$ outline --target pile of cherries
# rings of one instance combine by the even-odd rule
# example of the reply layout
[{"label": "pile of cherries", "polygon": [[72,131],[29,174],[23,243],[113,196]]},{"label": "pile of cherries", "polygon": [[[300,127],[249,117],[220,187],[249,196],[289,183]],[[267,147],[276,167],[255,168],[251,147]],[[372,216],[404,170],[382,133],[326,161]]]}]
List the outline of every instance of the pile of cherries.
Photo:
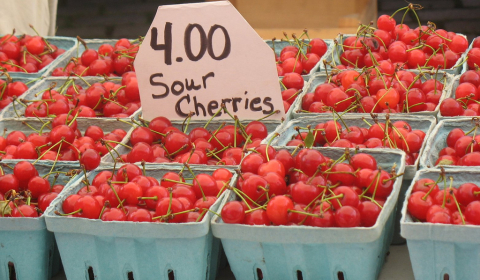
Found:
[{"label": "pile of cherries", "polygon": [[301,149],[294,157],[287,149],[278,150],[268,147],[260,152],[247,155],[242,162],[237,189],[232,189],[240,200],[227,202],[221,211],[222,220],[227,223],[254,225],[301,225],[319,227],[370,227],[375,224],[386,200],[392,191],[396,178],[402,175],[391,174],[378,167],[376,159],[369,154],[361,153],[350,156],[348,151],[338,159],[334,160],[327,157],[317,150],[309,149]]},{"label": "pile of cherries", "polygon": [[[19,161],[13,168],[13,172],[5,175],[4,170],[1,170],[0,181],[0,217],[39,217],[64,188],[57,180],[59,172],[52,172],[41,177],[34,165],[26,161]],[[71,176],[75,175],[75,172],[71,171]]]},{"label": "pile of cherries", "polygon": [[11,34],[7,34],[0,38],[0,69],[10,72],[16,72],[35,73],[42,69],[51,63],[52,61],[65,52],[65,50],[59,48],[53,44],[48,42],[45,38],[38,36],[23,35],[17,38],[13,33]]},{"label": "pile of cherries", "polygon": [[[443,170],[442,173],[436,181],[429,178],[424,178],[416,181],[413,187],[412,192],[408,200],[407,208],[410,215],[414,218],[421,222],[463,225],[467,224],[476,225],[480,225],[480,187],[473,183],[464,183],[457,188],[453,187],[453,177],[449,177],[450,181],[449,187],[447,184],[447,179]],[[437,185],[443,182],[443,190]]]},{"label": "pile of cherries", "polygon": [[447,146],[439,152],[439,157],[434,165],[448,165],[471,166],[480,166],[480,135],[477,134],[479,125],[477,120],[475,127],[469,131],[466,132],[460,128],[455,128],[451,130],[447,136],[446,141]]},{"label": "pile of cherries", "polygon": [[308,133],[312,134],[314,140],[313,146],[335,147],[348,148],[396,148],[405,151],[406,155],[406,165],[413,165],[418,157],[421,148],[426,135],[422,130],[413,129],[407,121],[396,121],[392,123],[390,119],[383,123],[375,117],[374,122],[369,128],[354,126],[346,126],[343,128],[340,122],[332,120],[326,122],[318,123],[314,128],[308,127],[308,131],[301,131],[301,127],[296,127],[297,133],[285,146],[311,146],[307,143]]},{"label": "pile of cherries", "polygon": [[[441,77],[438,73],[432,75],[432,77],[424,80],[426,73],[421,73],[417,74],[413,72],[400,70],[395,72],[395,77],[388,76],[384,73],[380,75],[371,68],[360,73],[354,70],[346,70],[338,72],[334,71],[332,76],[328,77],[324,84],[318,85],[313,93],[307,93],[303,96],[302,103],[303,112],[325,113],[329,113],[333,111],[340,112],[375,113],[403,113],[427,111],[434,111],[439,103],[446,80],[446,76]],[[442,80],[442,81],[435,79],[435,75]]]},{"label": "pile of cherries", "polygon": [[[287,39],[290,45],[286,46],[280,51],[280,55],[275,54],[275,58],[277,63],[277,68],[278,76],[283,76],[288,73],[307,74],[319,63],[321,58],[327,51],[328,47],[324,40],[317,38],[311,39],[308,43],[304,40],[293,37],[296,39],[291,41]],[[273,44],[273,50],[275,51],[275,44]],[[276,41],[272,40],[273,43]]]},{"label": "pile of cherries", "polygon": [[91,182],[85,182],[85,186],[76,193],[69,196],[63,201],[62,207],[63,213],[55,212],[59,215],[108,221],[155,222],[164,223],[176,223],[197,222],[201,220],[224,191],[230,188],[228,184],[233,174],[229,171],[220,167],[211,174],[204,173],[194,174],[188,165],[186,166],[190,174],[184,174],[191,178],[186,180],[182,172],[177,173],[172,171],[164,174],[161,178],[157,178],[145,175],[139,166],[132,164],[122,165],[117,171],[100,171]]},{"label": "pile of cherries", "polygon": [[[77,122],[71,114],[62,114],[52,120],[51,124],[47,123],[40,129],[27,135],[21,131],[13,131],[4,137],[0,136],[0,159],[23,159],[60,161],[78,161],[85,166],[86,170],[91,170],[97,167],[100,163],[101,157],[109,152],[109,149],[112,149],[126,136],[127,132],[121,129],[116,129],[109,133],[105,134],[102,128],[95,126],[89,126],[83,135],[77,127]],[[43,131],[48,125],[52,125],[49,132]]]},{"label": "pile of cherries", "polygon": [[176,162],[194,164],[223,165],[236,165],[240,164],[246,149],[264,149],[264,145],[259,143],[268,135],[267,127],[260,121],[252,121],[248,124],[244,125],[237,121],[237,125],[232,124],[228,125],[223,124],[219,127],[213,130],[207,130],[208,125],[192,129],[189,133],[184,132],[173,126],[167,118],[163,117],[157,117],[148,123],[142,120],[142,123],[137,123],[139,126],[134,129],[131,134],[129,144],[132,146],[128,153],[121,155],[120,161],[132,163],[145,161],[159,163]]},{"label": "pile of cherries", "polygon": [[450,117],[457,116],[480,116],[480,70],[468,70],[460,76],[458,85],[452,88],[452,93],[454,90],[454,97],[447,98],[443,100],[440,106],[440,112],[442,116]]},{"label": "pile of cherries", "polygon": [[[423,25],[413,29],[403,23],[397,24],[393,16],[385,15],[381,15],[377,21],[378,30],[369,26],[361,26],[356,36],[346,37],[341,46],[336,46],[334,52],[339,58],[342,65],[341,69],[350,68],[376,67],[389,75],[393,75],[395,68],[400,66],[406,69],[426,68],[431,69],[452,69],[468,47],[468,41],[464,36],[441,29],[436,29],[435,25],[429,22],[428,25]],[[399,10],[406,10],[415,12],[419,7],[413,4],[409,4],[408,6]]]},{"label": "pile of cherries", "polygon": [[11,103],[12,103],[13,98],[18,97],[25,93],[28,89],[28,83],[26,84],[20,81],[15,81],[9,77],[9,76],[6,72],[4,73],[7,77],[7,79],[3,80],[4,79],[0,79],[0,109],[4,108]]},{"label": "pile of cherries", "polygon": [[130,71],[134,71],[134,67],[133,63],[141,43],[137,40],[131,42],[127,39],[123,38],[118,40],[113,46],[109,44],[103,44],[96,50],[88,47],[86,43],[81,38],[77,37],[78,40],[84,45],[85,49],[80,57],[72,57],[66,66],[54,69],[52,76],[106,76],[110,77],[121,76],[125,73]]},{"label": "pile of cherries", "polygon": [[[75,79],[69,79],[62,85],[52,84],[50,88],[37,94],[41,96],[40,100],[27,100],[23,99],[18,101],[26,105],[24,117],[38,117],[42,118],[56,116],[68,113],[71,109],[73,114],[79,117],[87,117],[91,118],[100,117],[125,118],[130,116],[141,108],[139,89],[135,72],[127,72],[122,75],[121,85],[107,80],[103,82],[97,82],[88,86],[88,88],[82,88]],[[19,111],[23,110],[23,106],[18,106],[14,101],[12,110]]]},{"label": "pile of cherries", "polygon": [[294,72],[292,73],[286,73],[282,79],[281,82],[284,88],[281,93],[285,111],[286,112],[288,111],[302,91],[305,82],[303,78],[300,74]]}]

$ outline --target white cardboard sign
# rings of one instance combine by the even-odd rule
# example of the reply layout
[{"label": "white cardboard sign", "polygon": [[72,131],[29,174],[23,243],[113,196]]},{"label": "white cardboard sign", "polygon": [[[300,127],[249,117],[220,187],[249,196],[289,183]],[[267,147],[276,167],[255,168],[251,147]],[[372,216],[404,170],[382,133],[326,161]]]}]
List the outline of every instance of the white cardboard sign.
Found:
[{"label": "white cardboard sign", "polygon": [[[150,120],[158,116],[165,116],[172,120],[182,120],[191,112],[195,113],[194,119],[210,119],[224,103],[230,114],[238,116],[240,120],[261,118],[279,109],[281,113],[272,115],[271,119],[280,119],[285,116],[273,52],[229,1],[222,1],[179,5],[160,6],[134,62],[139,86],[144,119]],[[219,118],[231,118],[226,114],[221,114]]]}]

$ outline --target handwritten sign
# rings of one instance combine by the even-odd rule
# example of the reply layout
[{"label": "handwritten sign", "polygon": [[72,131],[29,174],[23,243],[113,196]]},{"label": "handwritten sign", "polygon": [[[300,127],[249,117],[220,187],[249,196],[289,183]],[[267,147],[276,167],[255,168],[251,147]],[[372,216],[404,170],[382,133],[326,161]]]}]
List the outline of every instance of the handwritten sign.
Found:
[{"label": "handwritten sign", "polygon": [[[161,115],[174,120],[182,120],[192,111],[195,115],[194,119],[208,119],[216,113],[223,103],[231,114],[236,115],[241,119],[254,119],[263,117],[277,110],[282,113],[272,115],[271,119],[280,119],[285,116],[277,74],[273,52],[233,6],[227,1],[178,5],[160,6],[134,61],[139,86],[144,119],[150,120]],[[226,114],[219,114],[218,118],[231,118]]]}]

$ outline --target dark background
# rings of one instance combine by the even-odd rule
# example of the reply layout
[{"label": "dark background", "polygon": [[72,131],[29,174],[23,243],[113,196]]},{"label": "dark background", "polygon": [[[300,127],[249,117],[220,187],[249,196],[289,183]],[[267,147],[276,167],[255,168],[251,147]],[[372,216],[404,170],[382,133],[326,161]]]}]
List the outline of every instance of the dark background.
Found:
[{"label": "dark background", "polygon": [[[159,5],[177,4],[201,1],[163,0],[63,0],[58,0],[57,22],[58,30],[56,35],[70,36],[74,37],[78,35],[84,38],[134,38],[145,35]],[[470,41],[480,34],[480,0],[422,0],[414,2],[422,5],[425,9],[418,11],[422,24],[426,24],[427,20],[434,22],[440,28],[467,35]],[[391,14],[396,10],[407,5],[407,1],[399,0],[377,0],[378,14]],[[411,27],[418,25],[410,12],[406,17],[405,22]],[[401,20],[403,13],[399,12],[395,17],[398,24]],[[275,12],[274,7],[269,13]]]}]

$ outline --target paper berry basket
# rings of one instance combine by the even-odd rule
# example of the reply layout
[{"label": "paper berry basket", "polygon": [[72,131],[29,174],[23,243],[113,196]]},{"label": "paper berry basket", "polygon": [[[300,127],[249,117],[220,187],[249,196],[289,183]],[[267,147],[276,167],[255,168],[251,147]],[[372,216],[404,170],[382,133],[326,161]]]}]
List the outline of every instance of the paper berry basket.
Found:
[{"label": "paper berry basket", "polygon": [[[324,73],[319,73],[312,76],[306,85],[304,86],[303,91],[297,98],[292,105],[292,118],[295,119],[300,117],[315,116],[320,116],[325,113],[317,113],[303,112],[302,103],[303,97],[308,93],[313,93],[318,85],[325,83],[329,77]],[[411,112],[407,114],[418,116],[435,116],[438,114],[441,102],[446,98],[450,87],[453,80],[454,76],[449,74],[445,74],[445,79],[443,73],[439,71],[437,74],[428,72],[423,72],[425,77],[429,79],[431,78],[435,78],[443,83],[444,87],[438,104],[434,111]],[[371,114],[363,113],[354,113],[361,117],[367,117]],[[414,70],[408,70],[409,72],[413,72],[417,74],[420,72]],[[404,113],[395,113],[402,116],[407,115]],[[383,112],[377,115],[385,115]],[[351,114],[350,112],[345,114]]]},{"label": "paper berry basket", "polygon": [[[435,164],[439,157],[439,153],[443,148],[447,147],[446,139],[449,133],[455,128],[459,128],[467,132],[475,127],[475,123],[476,118],[466,117],[458,117],[458,118],[446,120],[442,120],[435,126],[426,142],[425,150],[420,160],[420,168],[439,168]],[[457,170],[463,170],[467,166],[447,165],[443,165],[444,168],[450,170],[450,169]]]},{"label": "paper berry basket", "polygon": [[[45,215],[48,230],[54,233],[59,249],[67,279],[103,279],[107,280],[130,279],[175,279],[184,280],[203,279],[215,279],[219,264],[220,250],[220,241],[214,238],[210,230],[210,221],[213,213],[208,212],[200,222],[178,224],[170,223],[105,222],[100,220],[96,220],[58,216],[53,212],[58,211],[62,213],[62,203],[70,195],[76,193],[84,185],[80,183],[83,178],[79,178],[52,202],[52,206]],[[155,177],[158,181],[167,171],[179,171],[183,168],[166,165],[146,166],[146,175]],[[218,168],[214,167],[207,167],[201,168],[191,167],[194,173],[212,173]],[[216,212],[224,197],[228,195],[230,191],[226,190],[213,205],[210,209]],[[102,167],[86,174],[91,181],[95,175],[104,170],[112,170],[112,167]]]},{"label": "paper berry basket", "polygon": [[[448,69],[442,69],[441,71],[451,74],[455,75],[463,73],[467,70],[467,66],[464,62],[466,58],[467,54],[470,49],[472,45],[460,56],[460,57],[452,68]],[[331,56],[327,57],[327,62],[330,64],[341,65],[340,56],[343,52],[344,48],[340,45],[333,44]],[[355,34],[340,34],[334,39],[338,42],[344,42],[346,38],[358,36]],[[467,36],[463,34],[457,33],[459,35],[467,39]]]},{"label": "paper berry basket", "polygon": [[59,61],[64,59],[70,56],[72,51],[73,51],[76,44],[76,38],[57,36],[46,36],[44,37],[48,42],[53,44],[59,48],[66,51],[58,57],[48,65],[39,71],[35,73],[13,72],[8,72],[12,78],[37,78],[41,76],[49,76],[53,66]]},{"label": "paper berry basket", "polygon": [[[286,146],[287,143],[298,135],[296,127],[300,127],[305,129],[298,129],[301,132],[309,132],[305,128],[309,125],[311,125],[312,130],[316,124],[323,123],[333,119],[332,114],[325,114],[325,116],[309,117],[304,117],[292,120],[281,126],[280,126],[264,140],[265,144],[269,139],[273,138],[271,145],[274,146]],[[392,123],[396,121],[405,121],[411,126],[412,130],[422,130],[426,135],[422,144],[418,157],[413,165],[406,165],[405,170],[404,179],[412,179],[416,172],[420,161],[421,156],[426,147],[426,141],[436,124],[436,119],[432,116],[416,116],[393,114],[388,117]],[[338,123],[345,129],[344,122],[347,126],[356,126],[369,129],[368,121],[371,125],[375,123],[371,116],[365,117],[358,117],[357,114],[346,114],[342,116],[344,123],[337,118],[339,117],[335,115]],[[386,119],[385,115],[380,115],[378,118],[379,123],[385,123]],[[363,152],[370,150],[367,148],[358,149]],[[343,148],[335,148],[343,151]],[[278,134],[278,137],[274,136]]]},{"label": "paper berry basket", "polygon": [[[424,178],[429,178],[435,181],[440,175],[440,170],[436,169],[425,169],[417,172],[407,193],[402,211],[401,230],[401,234],[407,241],[408,249],[415,279],[423,279],[427,280],[440,279],[475,279],[479,276],[476,267],[480,260],[478,250],[479,243],[478,238],[480,231],[479,227],[474,225],[453,225],[426,223],[416,222],[407,211],[407,207],[408,199],[412,191],[414,183],[418,180]],[[449,181],[448,177],[453,176],[453,187],[458,188],[461,184],[468,183],[474,183],[478,184],[479,170],[470,167],[459,170],[446,170],[447,184],[449,186]],[[443,190],[443,183],[439,183],[438,187]]]},{"label": "paper berry basket", "polygon": [[[192,120],[188,125],[187,129],[185,130],[186,126],[186,122],[180,121],[172,121],[172,126],[177,128],[188,133],[195,128],[200,127],[204,127],[206,124],[206,122],[201,120]],[[128,153],[129,149],[123,145],[119,145],[115,147],[115,151],[111,155],[109,154],[102,158],[101,164],[110,166],[114,164],[115,160],[112,156],[117,156],[117,153],[121,155]],[[223,125],[224,123],[228,125],[234,125],[235,122],[232,120],[219,120],[213,119],[206,128],[209,130],[215,130]],[[268,133],[275,131],[282,123],[281,121],[277,120],[262,120],[262,124],[263,122],[267,128]],[[127,134],[127,136],[123,139],[122,144],[131,145],[130,142],[131,136],[134,129],[135,128],[131,128]],[[175,162],[169,163],[161,163],[167,166],[181,166],[183,165]],[[236,169],[239,165],[225,165],[219,167],[223,167],[231,169]],[[243,121],[242,119],[242,124],[247,124],[253,120],[249,120]],[[206,165],[196,164],[192,164],[192,166],[208,166]],[[151,165],[153,166],[157,164],[153,163],[146,163],[147,166]]]},{"label": "paper berry basket", "polygon": [[[389,246],[393,229],[394,211],[402,181],[399,177],[395,183],[393,189],[382,210],[375,225],[368,228],[360,227],[344,229],[338,228],[317,228],[306,226],[254,226],[224,223],[221,218],[215,216],[212,220],[212,229],[214,236],[221,239],[231,268],[236,279],[377,279],[385,259]],[[395,163],[397,174],[404,172],[404,152],[392,150],[372,150],[366,152],[376,158],[378,165],[390,169]],[[316,148],[323,153],[332,158],[339,158],[344,153],[335,149],[325,148]],[[235,194],[231,193],[225,202],[236,199]],[[224,207],[223,203],[219,211]]]},{"label": "paper berry basket", "polygon": [[[320,69],[324,69],[325,67],[323,63],[324,60],[328,60],[328,57],[330,57],[334,47],[334,41],[331,39],[323,39],[327,46],[327,52],[321,57],[319,62],[312,68],[309,74],[303,75],[302,75],[306,81],[315,73],[320,71]],[[291,45],[295,42],[292,40],[288,41],[284,40],[280,40],[276,39],[278,40],[265,40],[265,41],[271,48],[275,47],[275,54],[279,56],[282,49],[287,46]],[[311,41],[308,39],[301,39],[299,40],[303,42],[307,44]],[[304,48],[304,51],[306,51],[306,48]]]},{"label": "paper berry basket", "polygon": [[[95,77],[76,78],[58,77],[50,77],[44,79],[33,86],[22,95],[19,99],[30,100],[37,100],[41,99],[41,94],[45,91],[54,86],[53,90],[59,90],[66,82],[70,80],[74,80],[76,85],[82,86],[84,89],[88,88],[90,84],[96,83],[100,83],[105,82],[105,78]],[[25,107],[21,105],[17,102],[13,102],[6,107],[5,107],[1,114],[0,113],[0,118],[17,118],[24,117],[25,111]],[[131,117],[138,117],[141,112],[141,107],[130,116]],[[111,79],[110,81],[116,84],[121,84],[121,78],[117,79]],[[96,120],[100,120],[111,119],[116,120],[116,118],[109,118],[104,117],[100,118],[93,118]],[[27,118],[30,119],[36,119],[34,118]]]},{"label": "paper berry basket", "polygon": [[[7,134],[13,131],[19,131],[24,133],[28,137],[29,134],[37,132],[34,130],[25,124],[27,124],[38,130],[44,125],[43,121],[33,118],[20,118],[18,119],[0,119],[0,131]],[[88,118],[77,118],[78,129],[84,134],[87,128],[94,125],[102,128],[105,133],[110,132],[118,128],[128,131],[131,127],[130,125],[114,120],[103,120]],[[55,165],[64,165],[75,166],[75,168],[80,168],[80,164],[79,161],[57,161]],[[1,162],[13,165],[23,159],[3,159]],[[50,160],[38,160],[38,163],[49,165],[54,163]],[[48,132],[50,130],[45,127],[44,132]],[[26,160],[32,163],[36,160]]]},{"label": "paper berry basket", "polygon": [[[392,122],[399,121],[405,121],[409,123],[414,131],[417,129],[422,131],[426,134],[417,158],[414,164],[405,166],[405,173],[403,177],[403,183],[399,195],[399,203],[396,212],[394,236],[391,244],[402,244],[406,242],[400,235],[400,227],[401,209],[406,190],[410,184],[410,180],[414,177],[419,165],[420,159],[426,148],[426,143],[429,135],[430,135],[436,124],[436,119],[432,116],[416,116],[393,114],[389,117]],[[314,126],[319,123],[326,122],[333,119],[332,115],[326,114],[325,116],[315,117],[304,117],[292,120],[280,127],[273,133],[269,135],[268,139],[263,142],[265,142],[274,137],[277,132],[280,135],[273,140],[271,144],[275,146],[285,146],[297,133],[295,127],[301,127],[305,128],[308,125]],[[341,117],[348,126],[354,126],[363,127],[368,129],[368,124],[354,114],[347,114]],[[371,124],[375,124],[374,123],[370,115],[369,117],[363,117]],[[379,116],[378,118],[379,122],[385,123],[385,116]],[[368,152],[369,149],[359,149],[360,152]],[[343,123],[339,120],[336,120],[343,126]],[[337,148],[335,149],[344,150],[341,148]],[[300,131],[306,131],[301,129],[300,129]]]},{"label": "paper berry basket", "polygon": [[[51,76],[55,69],[60,67],[62,68],[66,66],[70,61],[72,57],[80,57],[85,50],[85,47],[75,38],[70,38],[73,40],[74,44],[69,54],[61,57],[61,59],[54,61],[48,71],[47,76]],[[98,51],[99,47],[104,44],[108,44],[114,46],[118,39],[86,39],[82,41],[85,41],[89,49],[93,49]],[[92,77],[94,76],[89,76]]]},{"label": "paper berry basket", "polygon": [[[11,78],[11,81],[14,82],[21,82],[25,84],[28,88],[30,88],[34,86],[41,81],[42,77],[36,78],[27,78],[21,77],[19,78]],[[1,76],[0,79],[4,81],[7,81],[7,79],[5,76]],[[0,86],[0,93],[3,88],[3,86]],[[0,114],[2,110],[3,112],[3,109],[0,109]],[[10,73],[9,71],[8,73]]]},{"label": "paper berry basket", "polygon": [[[53,233],[48,231],[45,222],[45,214],[37,218],[24,218],[0,217],[0,279],[17,279],[48,280],[60,270],[60,260]],[[52,165],[48,164],[39,163],[34,165],[41,176],[45,175],[49,173]],[[55,170],[60,171],[67,172],[75,168],[71,165],[57,164]],[[68,185],[69,179],[61,173],[56,182]],[[12,170],[3,166],[4,174],[11,174]],[[53,176],[48,180],[52,182]]]}]

